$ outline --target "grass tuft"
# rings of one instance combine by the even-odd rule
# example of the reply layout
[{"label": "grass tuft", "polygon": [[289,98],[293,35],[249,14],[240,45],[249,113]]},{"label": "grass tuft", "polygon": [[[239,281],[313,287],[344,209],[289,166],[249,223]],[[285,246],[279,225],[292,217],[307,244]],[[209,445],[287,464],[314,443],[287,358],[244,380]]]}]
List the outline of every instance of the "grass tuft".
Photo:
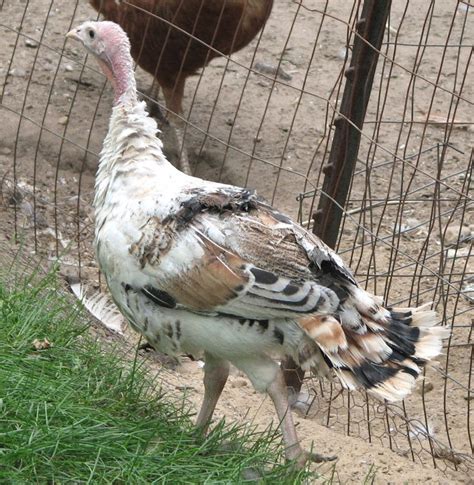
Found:
[{"label": "grass tuft", "polygon": [[271,431],[260,433],[242,426],[218,423],[206,439],[196,437],[187,406],[158,391],[138,358],[131,363],[122,359],[115,347],[93,340],[81,315],[81,308],[59,289],[54,273],[42,278],[17,280],[13,289],[0,282],[0,483],[174,483],[239,483],[256,480],[260,483],[303,483],[311,476],[306,472],[295,472],[283,463],[279,438]]}]

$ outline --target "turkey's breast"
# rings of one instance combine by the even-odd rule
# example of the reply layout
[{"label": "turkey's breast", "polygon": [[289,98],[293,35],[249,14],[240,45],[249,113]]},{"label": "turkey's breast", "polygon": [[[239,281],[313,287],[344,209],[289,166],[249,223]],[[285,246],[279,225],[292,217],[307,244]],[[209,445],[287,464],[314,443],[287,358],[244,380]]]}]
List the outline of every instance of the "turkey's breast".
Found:
[{"label": "turkey's breast", "polygon": [[[262,353],[281,355],[287,353],[286,349],[294,344],[302,332],[297,325],[284,319],[264,320],[219,314],[215,312],[195,312],[177,307],[168,295],[165,275],[186,273],[193,269],[205,254],[204,248],[196,241],[193,231],[176,231],[169,219],[170,214],[177,213],[188,190],[200,184],[197,179],[187,178],[170,167],[157,167],[155,162],[145,157],[115,166],[107,174],[107,165],[101,166],[97,179],[95,249],[100,269],[105,276],[109,289],[116,304],[135,330],[141,333],[157,349],[170,355],[189,354],[200,356],[204,350],[227,359],[242,358]],[[113,157],[108,157],[109,168],[112,164]]]}]

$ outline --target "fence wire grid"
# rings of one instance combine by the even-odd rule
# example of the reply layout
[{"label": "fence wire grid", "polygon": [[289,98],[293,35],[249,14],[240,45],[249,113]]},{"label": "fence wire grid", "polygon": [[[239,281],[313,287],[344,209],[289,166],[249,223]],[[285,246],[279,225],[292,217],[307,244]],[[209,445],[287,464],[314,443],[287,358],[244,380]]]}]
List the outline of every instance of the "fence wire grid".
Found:
[{"label": "fence wire grid", "polygon": [[[472,70],[474,5],[466,1],[393,0],[387,20],[355,166],[336,248],[361,283],[393,306],[414,306],[433,301],[442,323],[454,329],[437,367],[430,367],[412,395],[399,405],[383,405],[360,392],[348,394],[337,383],[305,378],[304,387],[312,399],[304,414],[337,431],[385,446],[415,461],[442,469],[456,469],[472,475],[474,471],[471,410],[472,400],[474,270],[471,247],[474,233],[473,204],[473,95]],[[340,107],[363,1],[275,0],[268,20],[249,45],[231,55],[220,55],[186,80],[184,103],[185,141],[194,174],[202,178],[251,187],[311,230],[320,198],[337,117],[341,117]],[[55,260],[60,254],[62,269],[99,288],[101,284],[92,251],[93,215],[91,206],[95,171],[112,104],[111,89],[95,64],[77,45],[65,41],[64,33],[84,20],[97,18],[97,13],[86,1],[4,0],[0,2],[0,23],[3,47],[0,51],[0,232],[8,239],[20,239],[29,250]],[[158,1],[123,1],[121,5],[139,11],[141,18],[159,17]],[[144,98],[167,110],[161,98],[149,100],[154,78],[137,67],[138,86]],[[173,161],[180,152],[169,126],[161,122],[166,151]],[[189,29],[189,41],[209,46]],[[154,13],[145,12],[147,3],[155,5]],[[171,34],[176,28],[171,21],[165,22]],[[253,5],[267,0],[241,0]]]}]

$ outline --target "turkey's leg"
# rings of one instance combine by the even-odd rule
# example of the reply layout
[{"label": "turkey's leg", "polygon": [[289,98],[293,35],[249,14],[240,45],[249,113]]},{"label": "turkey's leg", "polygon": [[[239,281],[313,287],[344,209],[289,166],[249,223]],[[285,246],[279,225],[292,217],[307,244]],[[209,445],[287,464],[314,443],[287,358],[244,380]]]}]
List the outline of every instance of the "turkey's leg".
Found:
[{"label": "turkey's leg", "polygon": [[174,86],[170,87],[162,86],[164,98],[165,98],[166,106],[169,111],[169,120],[174,129],[178,146],[179,164],[179,168],[186,174],[191,175],[191,170],[188,158],[187,150],[184,139],[185,135],[186,123],[182,118],[183,112],[182,101],[184,94],[185,78],[180,76],[176,80]]},{"label": "turkey's leg", "polygon": [[303,467],[307,460],[317,462],[330,461],[336,459],[336,457],[327,457],[314,453],[310,453],[303,450],[298,440],[288,400],[286,386],[282,371],[278,369],[275,378],[267,388],[267,392],[273,401],[280,423],[283,439],[285,446],[285,453],[288,460],[295,460],[298,466]]},{"label": "turkey's leg", "polygon": [[226,383],[229,373],[229,363],[222,359],[215,357],[207,353],[205,354],[204,381],[204,387],[205,389],[203,402],[195,425],[204,433],[206,433],[208,428],[214,411],[219,398]]},{"label": "turkey's leg", "polygon": [[160,87],[158,83],[155,78],[149,91],[148,95],[150,99],[146,102],[149,108],[150,117],[151,116],[163,124],[168,124],[168,121],[166,117],[163,113],[158,104],[159,93]]}]

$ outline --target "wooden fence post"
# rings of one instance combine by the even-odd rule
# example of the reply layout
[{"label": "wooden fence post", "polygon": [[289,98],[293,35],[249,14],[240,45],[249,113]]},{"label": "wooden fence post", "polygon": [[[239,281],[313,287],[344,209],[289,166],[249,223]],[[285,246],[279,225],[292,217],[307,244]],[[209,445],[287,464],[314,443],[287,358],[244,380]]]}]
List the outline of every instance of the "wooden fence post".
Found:
[{"label": "wooden fence post", "polygon": [[[391,0],[364,0],[361,16],[356,25],[356,32],[350,65],[345,72],[346,80],[339,114],[334,121],[335,128],[328,163],[322,168],[325,176],[317,210],[313,215],[314,222],[313,232],[329,246],[335,249],[343,214],[343,209],[346,203],[360,145],[361,133],[370,96],[382,41],[391,5]],[[292,387],[297,394],[301,389],[304,371],[289,357],[282,365],[287,386]]]}]

